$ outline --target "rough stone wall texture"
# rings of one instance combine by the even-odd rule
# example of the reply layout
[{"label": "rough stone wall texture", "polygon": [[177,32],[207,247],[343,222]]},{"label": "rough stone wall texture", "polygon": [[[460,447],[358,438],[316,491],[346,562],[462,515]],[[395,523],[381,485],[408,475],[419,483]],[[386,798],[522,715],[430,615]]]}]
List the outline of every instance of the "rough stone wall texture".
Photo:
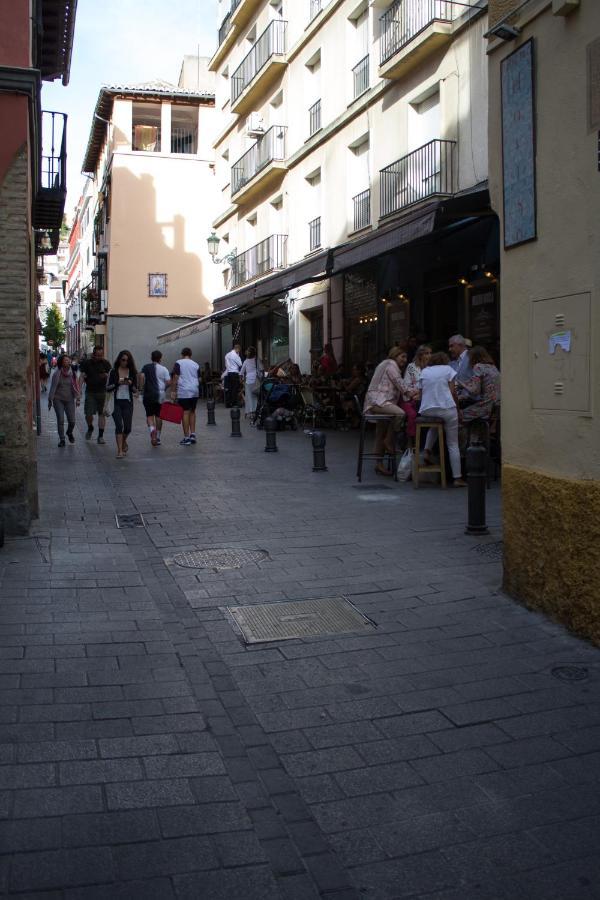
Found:
[{"label": "rough stone wall texture", "polygon": [[514,10],[522,3],[522,0],[489,0],[489,23],[491,27],[494,24]]},{"label": "rough stone wall texture", "polygon": [[541,610],[578,633],[600,644],[600,482],[571,480],[554,477],[506,464],[503,469],[504,541],[504,586],[508,593],[525,602],[529,607]]},{"label": "rough stone wall texture", "polygon": [[4,436],[4,443],[0,444],[0,509],[7,531],[21,533],[27,529],[32,517],[37,514],[37,478],[34,439],[32,429],[32,305],[30,225],[29,214],[29,162],[27,146],[20,149],[0,186],[0,357],[2,364],[0,371],[0,431]]}]

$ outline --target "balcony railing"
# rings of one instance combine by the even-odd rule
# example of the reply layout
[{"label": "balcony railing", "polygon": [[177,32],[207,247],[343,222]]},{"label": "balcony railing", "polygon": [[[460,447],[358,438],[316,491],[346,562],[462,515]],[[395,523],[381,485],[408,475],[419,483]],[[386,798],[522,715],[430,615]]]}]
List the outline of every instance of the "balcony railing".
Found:
[{"label": "balcony railing", "polygon": [[309,250],[313,251],[317,249],[321,246],[321,217],[317,217],[308,223],[309,229]]},{"label": "balcony railing", "polygon": [[274,125],[232,166],[231,179],[231,193],[235,194],[263,169],[272,162],[276,160],[281,161],[285,160],[287,127]]},{"label": "balcony railing", "polygon": [[369,86],[369,55],[367,55],[354,66],[352,70],[353,76],[353,98],[355,99],[365,92]]},{"label": "balcony railing", "polygon": [[309,22],[312,22],[315,17],[321,12],[322,8],[322,0],[310,0]]},{"label": "balcony railing", "polygon": [[66,198],[66,179],[67,114],[43,110],[42,115],[40,160],[40,174],[39,185],[33,208],[32,224],[34,229],[48,232],[52,245],[51,250],[55,253],[59,238],[58,232],[62,223]]},{"label": "balcony railing", "polygon": [[371,221],[370,201],[371,193],[370,188],[353,197],[353,230],[357,231],[370,225]]},{"label": "balcony railing", "polygon": [[246,282],[264,275],[276,269],[285,267],[287,256],[287,235],[278,235],[272,235],[235,257],[231,264],[231,286],[234,288]]},{"label": "balcony railing", "polygon": [[396,0],[388,10],[381,17],[381,41],[380,64],[384,64],[423,30],[434,21],[453,22],[453,0]]},{"label": "balcony railing", "polygon": [[272,21],[255,43],[240,65],[232,75],[231,84],[232,93],[231,98],[232,104],[236,101],[245,89],[267,63],[272,56],[286,54],[286,36],[287,22],[283,20]]},{"label": "balcony railing", "polygon": [[313,135],[321,129],[321,101],[319,98],[309,109],[309,137]]},{"label": "balcony railing", "polygon": [[218,32],[218,47],[222,44],[231,29],[231,10],[229,10],[225,16],[222,22]]},{"label": "balcony railing", "polygon": [[196,133],[188,128],[176,127],[171,127],[171,153],[182,154],[195,154],[197,151]]},{"label": "balcony railing", "polygon": [[454,193],[454,141],[436,139],[421,147],[381,170],[380,175],[380,216],[385,216],[411,205],[433,195]]}]

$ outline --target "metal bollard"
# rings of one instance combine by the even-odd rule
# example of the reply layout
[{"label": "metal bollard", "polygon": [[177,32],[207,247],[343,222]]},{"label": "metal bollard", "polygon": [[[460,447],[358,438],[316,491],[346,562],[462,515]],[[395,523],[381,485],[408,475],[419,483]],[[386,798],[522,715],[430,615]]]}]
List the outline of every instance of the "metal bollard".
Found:
[{"label": "metal bollard", "polygon": [[478,437],[474,437],[466,452],[466,464],[468,488],[468,523],[464,533],[475,535],[490,534],[486,524],[486,498],[487,476],[487,449]]},{"label": "metal bollard", "polygon": [[207,426],[216,425],[215,414],[215,406],[216,404],[214,399],[207,399]]},{"label": "metal bollard", "polygon": [[266,439],[265,452],[278,452],[276,434],[276,420],[270,416],[265,419],[264,424]]},{"label": "metal bollard", "polygon": [[230,412],[231,418],[231,437],[241,437],[240,421],[241,415],[239,408],[232,408]]},{"label": "metal bollard", "polygon": [[323,432],[315,431],[312,435],[313,457],[313,472],[322,471],[328,471],[326,464],[325,457],[326,436]]}]

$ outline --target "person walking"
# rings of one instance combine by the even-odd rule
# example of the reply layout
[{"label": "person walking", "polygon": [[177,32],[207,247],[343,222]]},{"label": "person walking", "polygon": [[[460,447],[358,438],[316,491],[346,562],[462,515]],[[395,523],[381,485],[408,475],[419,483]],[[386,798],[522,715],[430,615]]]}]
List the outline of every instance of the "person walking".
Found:
[{"label": "person walking", "polygon": [[114,407],[112,415],[115,423],[115,433],[117,449],[117,459],[122,459],[128,452],[127,438],[131,431],[132,426],[133,406],[134,397],[137,391],[137,384],[138,374],[131,352],[125,349],[119,353],[109,374],[106,390],[114,395]]},{"label": "person walking", "polygon": [[[419,397],[419,415],[442,419],[444,423],[444,429],[453,478],[453,487],[464,487],[467,483],[462,479],[458,432],[459,415],[457,391],[455,383],[456,371],[451,367],[448,355],[442,352],[431,354],[428,364],[421,372],[419,379],[420,392]],[[425,464],[431,464],[431,452],[438,435],[430,427],[427,434],[424,452]],[[418,446],[415,452],[420,452]]]},{"label": "person walking", "polygon": [[53,372],[48,395],[48,409],[54,408],[56,416],[59,439],[58,447],[65,447],[64,417],[66,413],[68,424],[66,435],[70,443],[74,443],[75,407],[79,405],[80,395],[79,387],[71,368],[71,360],[68,355],[64,354],[58,358],[56,367]]},{"label": "person walking", "polygon": [[241,351],[241,347],[240,343],[235,341],[232,348],[225,356],[225,367],[224,384],[225,402],[226,408],[238,406],[240,386],[240,373],[242,368]]},{"label": "person walking", "polygon": [[248,347],[245,353],[246,358],[240,371],[240,377],[244,385],[245,412],[245,416],[253,421],[257,406],[258,396],[260,385],[258,362],[255,347]]},{"label": "person walking", "polygon": [[182,350],[182,357],[176,362],[171,375],[172,392],[176,400],[183,410],[182,426],[184,435],[179,445],[186,446],[197,443],[195,430],[196,422],[196,408],[199,395],[199,365],[192,358],[192,350],[187,347]]},{"label": "person walking", "polygon": [[41,393],[46,393],[47,389],[47,385],[49,377],[49,372],[48,361],[45,353],[40,352],[39,357],[39,376],[41,388]]},{"label": "person walking", "polygon": [[79,368],[80,376],[80,383],[84,383],[86,388],[84,406],[84,413],[87,423],[86,440],[90,440],[93,434],[94,426],[94,415],[98,416],[98,444],[105,444],[104,433],[106,419],[104,413],[106,402],[107,381],[111,368],[110,363],[104,358],[103,347],[96,345],[93,349],[92,357],[82,361]]},{"label": "person walking", "polygon": [[142,395],[147,421],[152,446],[159,446],[161,442],[162,421],[160,417],[160,407],[165,398],[166,389],[171,383],[170,374],[167,368],[161,364],[162,354],[158,349],[151,353],[151,362],[143,366],[139,376],[139,389]]}]

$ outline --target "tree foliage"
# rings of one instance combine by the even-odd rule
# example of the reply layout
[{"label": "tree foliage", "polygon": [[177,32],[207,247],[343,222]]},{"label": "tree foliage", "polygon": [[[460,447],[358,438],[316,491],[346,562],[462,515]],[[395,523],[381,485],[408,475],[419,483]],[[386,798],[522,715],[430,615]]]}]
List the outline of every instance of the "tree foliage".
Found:
[{"label": "tree foliage", "polygon": [[60,313],[58,306],[54,303],[48,309],[46,315],[45,322],[43,326],[42,333],[48,345],[52,346],[54,349],[58,349],[63,343],[65,338],[65,328],[64,321]]}]

